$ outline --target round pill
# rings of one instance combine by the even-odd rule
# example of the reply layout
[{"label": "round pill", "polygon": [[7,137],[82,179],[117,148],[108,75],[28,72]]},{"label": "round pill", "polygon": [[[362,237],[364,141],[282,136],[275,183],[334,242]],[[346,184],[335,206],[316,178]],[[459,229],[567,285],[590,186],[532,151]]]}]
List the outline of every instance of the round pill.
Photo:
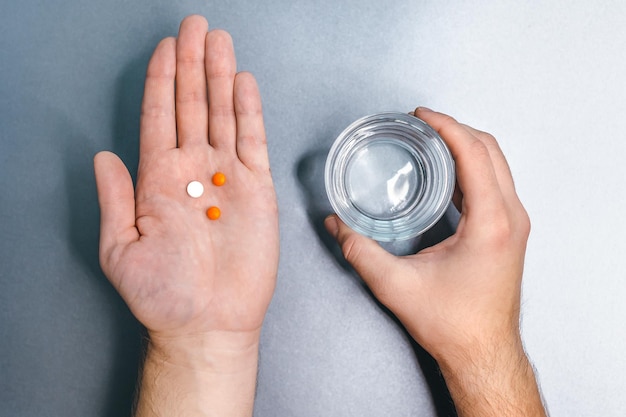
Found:
[{"label": "round pill", "polygon": [[208,218],[212,220],[216,220],[220,217],[221,213],[220,209],[218,207],[214,206],[213,206],[209,208],[206,213]]},{"label": "round pill", "polygon": [[214,174],[212,178],[212,183],[216,186],[222,186],[226,182],[226,178],[224,174],[220,172],[218,172]]},{"label": "round pill", "polygon": [[204,188],[202,184],[198,181],[191,181],[187,186],[187,192],[189,196],[193,198],[197,198],[201,196],[204,192]]}]

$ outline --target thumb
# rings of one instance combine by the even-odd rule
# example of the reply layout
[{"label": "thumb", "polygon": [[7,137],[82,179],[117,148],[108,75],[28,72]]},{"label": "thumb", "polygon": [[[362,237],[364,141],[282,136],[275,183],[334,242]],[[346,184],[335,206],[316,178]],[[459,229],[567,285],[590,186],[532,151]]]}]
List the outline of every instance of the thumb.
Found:
[{"label": "thumb", "polygon": [[385,303],[384,299],[389,295],[390,285],[393,283],[394,271],[397,265],[397,258],[388,252],[375,241],[352,230],[334,214],[327,217],[324,222],[326,228],[330,234],[334,236],[340,246],[345,259],[350,263],[380,301]]},{"label": "thumb", "polygon": [[99,152],[94,158],[94,167],[98,197],[101,215],[100,229],[100,263],[106,275],[116,261],[112,258],[116,248],[125,246],[131,242],[137,240],[139,235],[135,225],[135,205],[133,185],[130,175],[122,161],[114,154],[110,152]]}]

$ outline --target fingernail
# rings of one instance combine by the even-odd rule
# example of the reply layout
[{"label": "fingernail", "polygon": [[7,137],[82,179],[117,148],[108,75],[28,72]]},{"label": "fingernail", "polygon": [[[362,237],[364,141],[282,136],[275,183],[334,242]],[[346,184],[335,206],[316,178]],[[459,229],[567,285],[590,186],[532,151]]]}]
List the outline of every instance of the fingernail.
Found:
[{"label": "fingernail", "polygon": [[421,112],[432,112],[434,111],[427,107],[425,107],[421,106],[416,109],[416,112],[420,111]]},{"label": "fingernail", "polygon": [[335,215],[330,215],[324,219],[324,225],[328,232],[330,234],[334,237],[337,238],[339,229],[338,223]]}]

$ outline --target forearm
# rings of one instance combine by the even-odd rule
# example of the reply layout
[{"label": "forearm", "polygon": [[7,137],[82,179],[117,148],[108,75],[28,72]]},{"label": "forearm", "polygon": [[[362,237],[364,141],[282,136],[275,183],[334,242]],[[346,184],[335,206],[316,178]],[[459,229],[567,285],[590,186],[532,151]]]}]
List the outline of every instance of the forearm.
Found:
[{"label": "forearm", "polygon": [[219,341],[202,337],[191,340],[153,343],[149,344],[142,375],[135,417],[178,416],[197,416],[248,417],[252,415],[256,382],[258,358],[258,342],[248,343],[244,349],[237,343]]},{"label": "forearm", "polygon": [[458,413],[459,417],[498,417],[502,416],[517,417],[545,417],[546,413],[542,401],[533,369],[520,343],[514,343],[507,346],[500,346],[483,349],[453,359],[440,361],[440,366]]}]

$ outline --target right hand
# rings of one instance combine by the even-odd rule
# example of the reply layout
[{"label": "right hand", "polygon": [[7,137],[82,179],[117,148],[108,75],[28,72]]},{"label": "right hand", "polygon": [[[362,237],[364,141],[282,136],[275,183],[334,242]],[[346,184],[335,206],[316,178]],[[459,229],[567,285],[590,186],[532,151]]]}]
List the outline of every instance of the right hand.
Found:
[{"label": "right hand", "polygon": [[414,339],[441,363],[453,365],[462,363],[477,353],[503,351],[523,355],[519,327],[520,292],[525,251],[530,229],[529,218],[518,198],[508,165],[495,139],[490,135],[459,123],[449,116],[419,107],[414,114],[429,124],[440,134],[450,149],[456,163],[458,185],[454,200],[461,213],[456,233],[442,242],[411,256],[397,257],[387,252],[374,241],[351,230],[335,215],[329,216],[325,222],[327,229],[338,241],[345,257],[353,266],[370,288],[375,296],[397,316]]},{"label": "right hand", "polygon": [[[99,153],[94,160],[101,215],[100,259],[103,271],[127,303],[133,314],[147,327],[152,345],[187,345],[189,341],[207,348],[214,345],[254,352],[255,357],[261,326],[274,289],[278,264],[278,217],[275,193],[270,172],[259,91],[254,77],[248,73],[237,73],[231,35],[221,30],[208,31],[208,22],[202,16],[188,16],[181,24],[178,39],[166,38],[158,45],[149,63],[142,107],[140,138],[140,159],[136,190],[128,172],[119,158],[108,152]],[[191,198],[185,191],[190,180],[199,180],[205,184],[205,193],[199,198]],[[225,173],[229,181],[222,187],[211,186],[211,176],[218,171]],[[212,204],[220,207],[223,215],[216,221],[209,220],[205,212]]]}]

